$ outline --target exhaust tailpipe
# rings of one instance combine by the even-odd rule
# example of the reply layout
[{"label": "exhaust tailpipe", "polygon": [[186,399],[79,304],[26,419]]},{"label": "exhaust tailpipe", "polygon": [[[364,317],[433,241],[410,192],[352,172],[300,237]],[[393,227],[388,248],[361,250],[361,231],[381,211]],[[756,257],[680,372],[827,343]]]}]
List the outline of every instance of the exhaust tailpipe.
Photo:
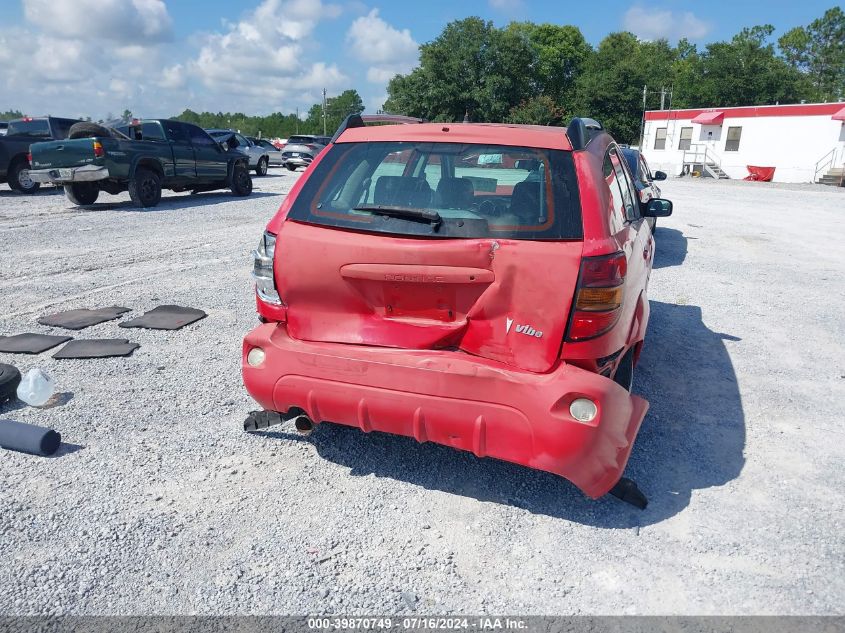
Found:
[{"label": "exhaust tailpipe", "polygon": [[296,429],[301,435],[306,436],[310,435],[314,428],[314,424],[312,420],[308,417],[304,415],[300,415],[294,419],[294,425]]}]

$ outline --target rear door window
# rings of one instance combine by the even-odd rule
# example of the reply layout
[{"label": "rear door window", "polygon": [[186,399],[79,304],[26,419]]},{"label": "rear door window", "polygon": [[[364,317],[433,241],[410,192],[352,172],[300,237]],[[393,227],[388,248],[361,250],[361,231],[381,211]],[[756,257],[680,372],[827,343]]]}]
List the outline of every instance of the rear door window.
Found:
[{"label": "rear door window", "polygon": [[23,136],[37,138],[51,138],[51,132],[49,122],[45,119],[34,119],[32,120],[20,120],[10,122],[7,131],[7,136]]},{"label": "rear door window", "polygon": [[189,126],[184,123],[176,121],[163,121],[164,128],[168,137],[174,141],[184,143],[190,143],[190,137]]},{"label": "rear door window", "polygon": [[[291,209],[290,218],[317,224],[386,233],[443,237],[497,237],[519,239],[579,239],[582,235],[580,205],[576,175],[571,152],[522,147],[422,142],[374,142],[370,143],[340,143],[329,146],[328,155],[315,167]],[[440,219],[436,222],[429,221],[433,213]]]}]

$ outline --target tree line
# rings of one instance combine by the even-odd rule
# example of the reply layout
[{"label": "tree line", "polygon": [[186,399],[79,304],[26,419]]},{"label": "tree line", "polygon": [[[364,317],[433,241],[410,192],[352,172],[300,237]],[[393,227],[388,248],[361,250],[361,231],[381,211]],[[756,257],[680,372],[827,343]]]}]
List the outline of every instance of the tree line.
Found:
[{"label": "tree line", "polygon": [[214,113],[206,112],[198,113],[188,109],[173,118],[198,125],[204,128],[219,128],[240,130],[244,134],[269,138],[288,138],[295,134],[311,134],[322,135],[325,131],[330,137],[348,114],[364,112],[364,104],[358,92],[353,89],[349,89],[336,96],[326,98],[325,125],[323,119],[323,103],[315,103],[308,110],[304,119],[299,118],[296,114],[273,113],[266,116],[249,116],[243,113]]},{"label": "tree line", "polygon": [[389,82],[385,111],[439,121],[460,121],[467,115],[471,121],[560,125],[573,116],[589,116],[598,120],[621,142],[636,142],[643,108],[643,86],[648,86],[644,107],[655,110],[662,105],[673,108],[754,105],[838,100],[845,97],[845,13],[836,6],[810,24],[791,29],[774,43],[771,24],[743,29],[728,41],[713,42],[701,48],[683,38],[673,47],[667,40],[645,41],[628,32],[610,33],[593,49],[576,26],[514,22],[500,29],[476,16],[449,23],[438,37],[420,47],[420,65],[407,75],[398,75]]}]

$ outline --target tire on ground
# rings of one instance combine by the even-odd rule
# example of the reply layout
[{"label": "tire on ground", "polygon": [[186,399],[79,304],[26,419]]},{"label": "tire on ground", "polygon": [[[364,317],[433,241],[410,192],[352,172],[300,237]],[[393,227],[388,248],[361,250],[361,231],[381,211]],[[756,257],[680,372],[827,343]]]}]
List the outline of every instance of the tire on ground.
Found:
[{"label": "tire on ground", "polygon": [[255,169],[257,176],[266,176],[268,169],[268,160],[265,156],[259,159],[259,160]]},{"label": "tire on ground", "polygon": [[297,168],[295,165],[287,164],[285,165],[288,170],[293,171],[295,172]]},{"label": "tire on ground", "polygon": [[[35,193],[40,187],[40,183],[34,182],[29,179],[28,172],[30,168],[30,164],[25,160],[17,159],[10,168],[7,176],[7,180],[11,188],[21,193],[28,194]],[[21,182],[21,177],[25,177],[25,182]]]},{"label": "tire on ground", "polygon": [[247,168],[244,164],[238,164],[233,167],[231,190],[234,195],[242,197],[248,196],[251,194],[253,187],[252,179]]},{"label": "tire on ground", "polygon": [[131,200],[138,206],[145,207],[152,207],[157,205],[161,198],[162,189],[161,184],[161,178],[157,172],[145,167],[138,166],[135,170],[134,174],[129,181],[128,189]]},{"label": "tire on ground", "polygon": [[21,375],[18,369],[11,365],[5,364],[0,364],[0,404],[16,397],[16,391],[21,379]]},{"label": "tire on ground", "polygon": [[85,206],[93,204],[97,199],[100,191],[99,187],[96,183],[86,182],[64,184],[64,190],[67,197],[72,203],[81,206]]},{"label": "tire on ground", "polygon": [[110,137],[111,135],[108,129],[96,123],[85,121],[74,123],[69,129],[68,139],[73,139],[95,137]]}]

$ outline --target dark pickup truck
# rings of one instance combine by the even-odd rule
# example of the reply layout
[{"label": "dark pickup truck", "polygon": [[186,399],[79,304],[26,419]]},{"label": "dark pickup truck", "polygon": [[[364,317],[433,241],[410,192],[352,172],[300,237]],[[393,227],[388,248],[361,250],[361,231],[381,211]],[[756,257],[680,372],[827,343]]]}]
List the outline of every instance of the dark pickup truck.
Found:
[{"label": "dark pickup truck", "polygon": [[237,196],[248,196],[252,191],[252,182],[248,169],[248,156],[242,152],[224,149],[201,128],[188,123],[166,119],[138,120],[119,128],[107,128],[86,122],[74,125],[66,141],[37,143],[31,146],[32,168],[28,174],[35,182],[50,182],[63,185],[67,196],[75,205],[93,205],[101,190],[114,195],[127,190],[133,202],[141,207],[153,207],[160,201],[162,189],[197,192],[228,188]]},{"label": "dark pickup truck", "polygon": [[70,127],[79,120],[53,117],[27,117],[9,122],[5,135],[0,136],[0,182],[8,182],[11,189],[24,193],[30,194],[38,190],[40,184],[32,180],[29,174],[30,168],[28,157],[29,150],[32,143],[40,141],[65,139],[68,135]]}]

